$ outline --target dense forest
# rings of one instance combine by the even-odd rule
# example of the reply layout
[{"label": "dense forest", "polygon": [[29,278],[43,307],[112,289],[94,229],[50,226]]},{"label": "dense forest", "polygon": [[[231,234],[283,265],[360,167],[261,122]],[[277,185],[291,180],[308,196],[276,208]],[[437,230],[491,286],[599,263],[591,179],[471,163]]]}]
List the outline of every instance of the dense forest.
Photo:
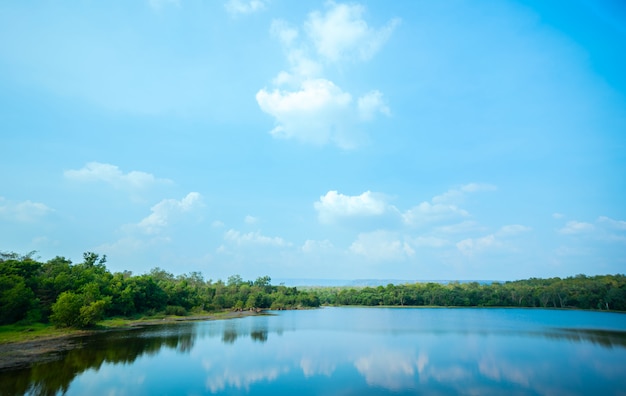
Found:
[{"label": "dense forest", "polygon": [[394,306],[444,306],[467,307],[531,307],[592,309],[626,311],[626,275],[612,275],[592,276],[578,275],[574,277],[541,279],[536,278],[500,283],[480,284],[476,282],[463,283],[455,282],[444,284],[431,282],[400,285],[390,284],[386,286],[358,288],[320,288],[315,291],[321,303],[329,305]]},{"label": "dense forest", "polygon": [[90,252],[84,253],[82,263],[74,264],[64,257],[56,257],[43,263],[33,258],[33,254],[0,253],[0,324],[48,322],[60,327],[91,327],[104,318],[148,316],[157,314],[178,315],[226,310],[271,309],[285,309],[326,305],[399,306],[455,306],[572,308],[626,311],[626,275],[580,276],[564,278],[536,279],[487,284],[454,282],[443,284],[434,282],[359,288],[321,288],[299,289],[282,285],[273,286],[269,276],[260,277],[253,281],[245,281],[238,275],[230,276],[226,282],[207,280],[198,272],[175,276],[157,267],[146,274],[134,275],[128,271],[112,273],[106,268],[106,257]]},{"label": "dense forest", "polygon": [[146,274],[134,275],[128,271],[112,273],[106,268],[106,257],[90,252],[84,253],[82,263],[74,264],[64,257],[56,257],[46,262],[40,262],[32,258],[34,252],[23,256],[15,253],[0,253],[0,324],[50,322],[60,327],[90,327],[107,317],[133,317],[162,313],[172,315],[185,315],[189,313],[213,312],[228,309],[238,310],[251,309],[283,309],[303,307],[318,307],[320,303],[315,293],[284,286],[272,286],[270,276],[259,277],[254,281],[245,281],[238,275],[229,276],[227,282],[206,280],[197,272],[176,276],[157,267]]}]

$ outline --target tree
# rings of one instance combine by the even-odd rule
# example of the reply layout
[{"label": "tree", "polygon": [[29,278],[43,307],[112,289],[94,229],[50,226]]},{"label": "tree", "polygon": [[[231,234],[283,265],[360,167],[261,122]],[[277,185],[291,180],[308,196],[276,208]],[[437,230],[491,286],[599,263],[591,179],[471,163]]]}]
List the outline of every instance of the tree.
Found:
[{"label": "tree", "polygon": [[25,318],[27,313],[36,303],[35,295],[31,289],[26,286],[23,278],[13,275],[7,276],[0,276],[0,324],[9,324]]},{"label": "tree", "polygon": [[52,323],[59,327],[80,327],[81,323],[80,318],[81,308],[83,305],[83,297],[71,291],[65,291],[59,295],[58,299],[52,306],[52,315],[49,317]]},{"label": "tree", "polygon": [[82,306],[79,311],[79,322],[78,324],[82,327],[89,327],[94,325],[104,317],[105,310],[107,306],[110,302],[110,299],[101,299]]}]

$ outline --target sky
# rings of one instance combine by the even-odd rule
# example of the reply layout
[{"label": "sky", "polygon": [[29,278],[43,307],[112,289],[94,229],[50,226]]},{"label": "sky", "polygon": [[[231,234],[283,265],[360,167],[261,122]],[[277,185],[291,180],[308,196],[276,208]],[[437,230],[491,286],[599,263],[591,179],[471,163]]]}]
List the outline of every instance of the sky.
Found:
[{"label": "sky", "polygon": [[60,255],[80,263],[84,251],[106,254],[108,269],[144,274],[157,266],[176,275],[197,271],[216,281],[237,273],[247,280],[266,275],[276,278],[451,280],[509,280],[543,277],[626,273],[626,4],[619,0],[525,0],[365,1],[217,0],[48,1],[0,2],[0,252],[34,252],[43,261]]}]

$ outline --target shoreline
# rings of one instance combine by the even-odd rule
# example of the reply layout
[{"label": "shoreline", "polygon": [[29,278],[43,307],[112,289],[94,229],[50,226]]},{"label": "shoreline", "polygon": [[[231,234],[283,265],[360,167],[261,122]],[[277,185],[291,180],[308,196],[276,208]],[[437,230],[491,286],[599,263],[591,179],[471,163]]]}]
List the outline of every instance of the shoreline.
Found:
[{"label": "shoreline", "polygon": [[174,324],[188,322],[236,319],[251,316],[265,315],[265,311],[227,311],[218,313],[184,316],[168,316],[158,319],[147,319],[129,320],[125,319],[121,325],[104,325],[99,328],[86,330],[70,329],[65,333],[54,335],[46,334],[29,339],[0,343],[0,373],[13,370],[27,369],[35,364],[53,361],[59,358],[64,352],[82,347],[82,339],[91,335],[121,330],[160,325]]}]

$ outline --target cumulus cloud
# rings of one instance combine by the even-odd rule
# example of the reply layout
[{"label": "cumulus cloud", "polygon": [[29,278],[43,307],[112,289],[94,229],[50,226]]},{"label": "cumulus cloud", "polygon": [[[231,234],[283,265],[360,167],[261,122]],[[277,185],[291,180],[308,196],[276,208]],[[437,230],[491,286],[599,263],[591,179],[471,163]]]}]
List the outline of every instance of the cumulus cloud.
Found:
[{"label": "cumulus cloud", "polygon": [[[269,33],[283,45],[290,68],[279,72],[273,80],[273,88],[263,88],[257,92],[256,99],[260,109],[274,118],[276,126],[270,133],[276,138],[295,139],[305,143],[320,145],[331,143],[345,149],[356,148],[362,141],[358,126],[359,122],[371,122],[377,114],[390,115],[390,110],[379,90],[372,90],[360,96],[345,91],[324,76],[324,64],[348,59],[367,60],[376,53],[388,38],[397,22],[392,22],[385,28],[372,30],[362,18],[364,7],[357,5],[345,5],[332,3],[327,4],[327,13],[313,12],[304,24],[304,35],[294,26],[283,20],[273,20]],[[310,48],[314,48],[315,52],[311,53]]]},{"label": "cumulus cloud", "polygon": [[54,211],[43,203],[35,202],[29,200],[18,202],[11,202],[0,196],[0,218],[6,219],[19,222],[34,222]]},{"label": "cumulus cloud", "polygon": [[224,240],[231,243],[235,244],[239,246],[246,245],[258,245],[279,247],[286,246],[292,245],[280,237],[269,237],[261,234],[259,231],[246,233],[242,233],[233,229],[229,229],[224,235]]},{"label": "cumulus cloud", "polygon": [[480,252],[490,248],[495,247],[501,246],[501,242],[496,239],[495,235],[491,234],[486,236],[478,238],[469,238],[462,240],[455,245],[463,254],[470,256],[478,252]]},{"label": "cumulus cloud", "polygon": [[148,234],[154,234],[159,232],[170,223],[173,218],[181,214],[193,211],[201,206],[201,195],[196,192],[191,192],[180,200],[172,199],[164,199],[151,208],[151,214],[138,223],[138,227]]},{"label": "cumulus cloud", "polygon": [[471,220],[467,220],[458,223],[447,225],[438,226],[434,228],[435,232],[447,234],[459,234],[485,230],[478,222]]},{"label": "cumulus cloud", "polygon": [[337,219],[349,217],[377,216],[384,214],[388,207],[383,196],[378,194],[367,191],[357,196],[352,196],[341,194],[333,190],[327,192],[325,195],[320,197],[319,201],[314,203],[314,207],[318,212],[318,217],[321,223],[332,223]]},{"label": "cumulus cloud", "polygon": [[139,251],[159,246],[162,246],[171,242],[170,238],[166,236],[156,236],[152,238],[145,239],[132,236],[126,236],[112,243],[104,243],[96,247],[94,250],[112,256],[124,256]]},{"label": "cumulus cloud", "polygon": [[276,89],[270,92],[262,88],[256,95],[257,101],[262,110],[275,118],[277,125],[270,133],[276,138],[295,138],[303,142],[321,145],[331,141],[348,149],[352,144],[347,127],[351,110],[352,96],[342,90],[330,81],[325,79],[305,80],[297,91],[288,91]]},{"label": "cumulus cloud", "polygon": [[403,213],[403,220],[405,224],[412,226],[418,226],[430,223],[461,218],[470,216],[468,212],[459,206],[463,201],[467,194],[485,191],[492,191],[496,189],[495,186],[488,184],[470,183],[455,189],[451,189],[444,193],[433,197],[429,203],[425,201]]},{"label": "cumulus cloud", "polygon": [[463,198],[469,193],[473,193],[487,191],[494,191],[498,188],[490,184],[476,183],[470,183],[457,188],[451,189],[442,194],[436,196],[432,198],[432,202],[435,203],[445,204],[446,203],[457,203],[462,202]]},{"label": "cumulus cloud", "polygon": [[279,40],[281,44],[288,48],[292,47],[299,35],[298,29],[290,24],[286,21],[278,19],[273,20],[271,25],[270,30],[271,35]]},{"label": "cumulus cloud", "polygon": [[497,248],[501,249],[505,248],[515,250],[515,248],[512,242],[514,236],[531,231],[533,228],[517,224],[502,226],[497,232],[481,237],[463,239],[456,244],[457,249],[463,254],[469,256],[491,249]]},{"label": "cumulus cloud", "polygon": [[411,243],[413,246],[420,247],[441,248],[449,245],[451,242],[446,239],[433,236],[420,236],[413,239]]},{"label": "cumulus cloud", "polygon": [[558,230],[558,233],[565,235],[612,243],[613,242],[626,243],[626,221],[613,219],[606,216],[599,216],[594,223],[573,220],[566,223],[563,227]]},{"label": "cumulus cloud", "polygon": [[616,230],[626,230],[626,221],[621,220],[617,220],[604,216],[600,216],[597,221],[600,224],[609,228]]},{"label": "cumulus cloud", "polygon": [[325,13],[315,11],[310,14],[305,26],[305,30],[313,43],[318,54],[328,61],[335,62],[345,59],[369,60],[385,44],[400,21],[396,18],[387,23],[384,27],[377,29],[371,28],[363,18],[366,8],[358,4],[340,4],[329,2]]},{"label": "cumulus cloud", "polygon": [[499,235],[516,235],[522,233],[528,232],[532,230],[532,228],[530,227],[525,226],[517,224],[513,224],[515,225],[506,225],[502,227],[499,231]]},{"label": "cumulus cloud", "polygon": [[250,14],[265,9],[266,5],[266,1],[256,0],[250,0],[246,1],[242,0],[228,0],[224,5],[225,10],[232,15]]},{"label": "cumulus cloud", "polygon": [[593,224],[584,222],[574,221],[568,221],[566,225],[559,230],[559,233],[564,234],[577,234],[590,232],[594,230],[595,228]]},{"label": "cumulus cloud", "polygon": [[390,110],[388,106],[384,103],[383,98],[382,100],[383,95],[380,91],[374,90],[358,99],[358,111],[360,119],[367,121],[373,119],[376,114],[381,113],[388,116],[390,115]]},{"label": "cumulus cloud", "polygon": [[140,171],[131,171],[127,173],[122,172],[119,167],[111,164],[96,162],[89,162],[83,168],[76,170],[65,170],[64,177],[70,180],[81,182],[104,182],[109,184],[116,188],[123,189],[141,189],[149,187],[156,184],[168,184],[172,181],[168,179],[160,179],[148,173]]},{"label": "cumulus cloud", "polygon": [[320,240],[322,241],[314,240],[306,240],[304,244],[302,245],[301,250],[305,253],[312,253],[329,250],[333,248],[333,244],[328,240]]},{"label": "cumulus cloud", "polygon": [[359,234],[357,238],[351,245],[349,249],[353,253],[362,256],[371,261],[402,261],[409,257],[414,256],[415,252],[411,246],[407,242],[399,240],[395,234],[382,230],[372,232]]},{"label": "cumulus cloud", "polygon": [[250,215],[247,215],[244,219],[244,221],[245,223],[250,225],[254,224],[258,222],[258,218],[255,217]]},{"label": "cumulus cloud", "polygon": [[442,204],[436,203],[423,202],[418,205],[406,211],[402,216],[404,223],[411,226],[421,225],[425,224],[449,219],[469,216],[469,213],[465,210],[460,208],[455,205]]}]

